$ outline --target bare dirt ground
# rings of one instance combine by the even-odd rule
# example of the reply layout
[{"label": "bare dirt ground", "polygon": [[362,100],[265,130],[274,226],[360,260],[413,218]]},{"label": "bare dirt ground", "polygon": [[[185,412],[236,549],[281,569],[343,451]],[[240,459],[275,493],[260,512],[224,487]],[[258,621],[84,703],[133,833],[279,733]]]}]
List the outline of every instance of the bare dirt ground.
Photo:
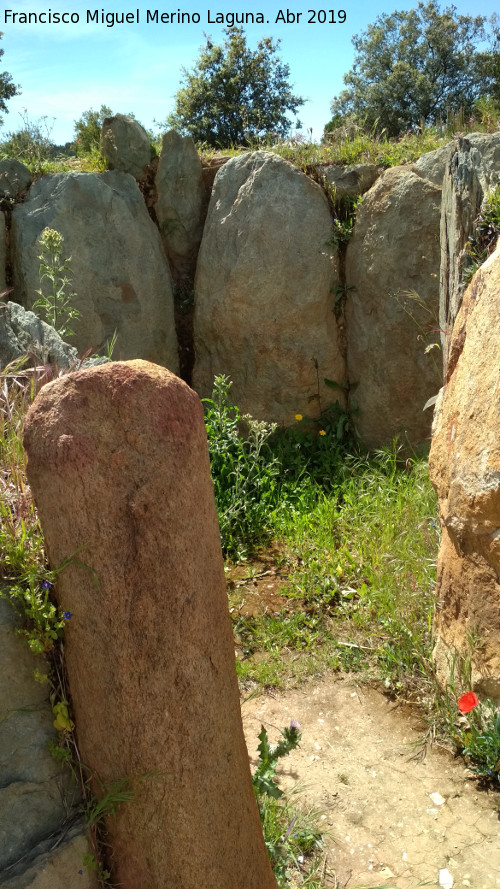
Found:
[{"label": "bare dirt ground", "polygon": [[500,885],[500,792],[483,792],[469,776],[463,761],[434,746],[423,759],[415,758],[415,743],[422,739],[423,729],[414,716],[373,689],[356,685],[352,679],[334,676],[292,691],[250,698],[242,704],[243,723],[253,766],[257,760],[258,732],[264,723],[271,741],[276,741],[282,728],[295,718],[301,723],[302,739],[299,748],[282,760],[279,770],[281,788],[301,787],[301,805],[319,811],[320,823],[325,831],[325,885],[353,889],[361,886],[409,889],[425,886],[446,889],[497,889]]}]

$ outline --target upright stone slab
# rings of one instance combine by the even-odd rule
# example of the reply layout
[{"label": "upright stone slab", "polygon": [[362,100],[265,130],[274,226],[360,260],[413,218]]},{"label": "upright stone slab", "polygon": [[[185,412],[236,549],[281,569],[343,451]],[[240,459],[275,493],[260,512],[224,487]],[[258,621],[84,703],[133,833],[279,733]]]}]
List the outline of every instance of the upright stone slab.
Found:
[{"label": "upright stone slab", "polygon": [[134,179],[126,173],[114,171],[101,174],[85,173],[60,173],[41,177],[31,188],[27,200],[15,206],[12,217],[11,242],[14,271],[14,300],[29,309],[36,299],[39,284],[40,249],[38,240],[45,227],[56,229],[64,236],[63,257],[71,257],[71,288],[75,294],[73,302],[81,316],[71,324],[76,334],[70,341],[81,353],[103,351],[116,330],[117,342],[114,354],[115,359],[142,358],[165,366],[174,372],[179,368],[170,273],[158,232],[146,209],[142,195]]},{"label": "upright stone slab", "polygon": [[340,346],[332,289],[339,276],[337,256],[331,245],[332,227],[327,199],[320,187],[288,162],[268,152],[258,151],[231,159],[219,170],[214,184],[197,265],[195,285],[194,343],[195,347],[194,388],[205,397],[211,394],[215,374],[227,374],[233,382],[232,396],[240,408],[257,419],[291,424],[297,412],[314,417],[335,398],[323,379],[344,381],[345,363]]},{"label": "upright stone slab", "polygon": [[7,243],[6,236],[5,214],[0,211],[0,301],[4,301],[7,296],[3,294],[7,290],[6,280]]},{"label": "upright stone slab", "polygon": [[343,199],[355,199],[370,189],[382,173],[382,169],[373,164],[359,164],[351,166],[322,165],[317,167],[317,171],[332,195],[333,199],[339,201]]},{"label": "upright stone slab", "polygon": [[75,562],[62,571],[57,582],[57,600],[74,614],[67,628],[65,651],[81,756],[106,784],[128,776],[135,795],[107,824],[111,844],[113,881],[127,889],[276,889],[262,837],[241,722],[232,637],[202,407],[197,395],[169,371],[142,361],[111,364],[69,375],[42,388],[26,419],[24,440],[28,456],[28,476],[40,516],[52,567],[75,554]]},{"label": "upright stone slab", "polygon": [[[429,463],[431,479],[438,495],[442,532],[438,563],[437,598],[434,627],[436,637],[435,656],[438,675],[444,684],[449,680],[457,654],[465,658],[472,656],[472,679],[475,690],[500,702],[500,394],[499,371],[500,341],[500,243],[496,251],[477,272],[466,292],[455,323],[451,340],[447,383],[437,404]],[[476,643],[471,652],[468,641],[473,638]]]},{"label": "upright stone slab", "polygon": [[134,119],[122,114],[118,114],[104,119],[101,132],[101,149],[110,170],[118,170],[132,175],[137,179],[141,179],[144,174],[144,169],[149,163],[151,159],[151,143],[149,135],[142,125]]},{"label": "upright stone slab", "polygon": [[413,165],[414,170],[421,176],[442,188],[444,175],[452,156],[456,150],[456,143],[450,142],[444,146],[422,155]]},{"label": "upright stone slab", "polygon": [[471,134],[459,140],[446,167],[443,183],[443,194],[441,216],[440,323],[444,369],[448,361],[453,327],[460,307],[464,291],[463,274],[468,242],[485,196],[500,180],[500,133],[492,134]]},{"label": "upright stone slab", "polygon": [[[4,889],[65,889],[77,885],[84,889],[97,889],[97,876],[87,869],[82,870],[83,855],[90,853],[90,845],[81,816],[81,793],[68,765],[58,763],[49,751],[48,744],[58,745],[58,737],[53,725],[54,718],[47,685],[34,680],[35,667],[42,674],[48,673],[49,665],[42,655],[34,655],[23,638],[15,633],[21,624],[7,599],[0,597],[0,886]],[[9,592],[6,585],[1,592]]]},{"label": "upright stone slab", "polygon": [[24,356],[28,358],[27,365],[55,364],[60,368],[68,368],[76,365],[79,361],[76,350],[61,339],[53,327],[42,321],[32,312],[26,310],[17,303],[9,302],[0,305],[0,369],[6,367],[11,362]]},{"label": "upright stone slab", "polygon": [[5,158],[0,161],[0,198],[10,200],[16,198],[18,194],[28,188],[32,181],[32,177],[30,171],[24,164],[13,158]]},{"label": "upright stone slab", "polygon": [[203,231],[203,208],[206,207],[202,165],[192,138],[180,136],[176,131],[170,130],[162,137],[162,148],[155,182],[158,196],[155,208],[159,226],[171,261],[176,266],[186,264],[191,271],[194,266]]},{"label": "upright stone slab", "polygon": [[436,348],[426,353],[426,347],[439,340],[438,325],[439,293],[438,282],[440,258],[439,232],[441,189],[406,167],[395,167],[385,172],[365,196],[357,212],[354,231],[347,247],[345,273],[348,287],[346,306],[347,357],[349,381],[357,386],[355,397],[360,409],[357,425],[362,438],[370,448],[390,444],[396,435],[415,447],[430,439],[432,412],[422,410],[428,399],[437,394],[441,384],[441,358]]}]

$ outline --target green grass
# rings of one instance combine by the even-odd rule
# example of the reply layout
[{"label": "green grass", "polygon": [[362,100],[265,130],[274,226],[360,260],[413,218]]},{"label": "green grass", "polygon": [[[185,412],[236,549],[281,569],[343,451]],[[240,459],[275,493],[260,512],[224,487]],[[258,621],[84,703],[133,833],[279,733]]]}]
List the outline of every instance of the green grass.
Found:
[{"label": "green grass", "polygon": [[[359,126],[341,127],[327,134],[320,143],[286,141],[282,143],[262,142],[251,146],[251,150],[272,151],[308,173],[314,165],[329,163],[344,165],[371,163],[385,167],[414,162],[423,154],[444,146],[456,136],[472,132],[497,132],[499,115],[495,106],[487,100],[478,100],[474,117],[467,119],[461,114],[451,115],[446,122],[438,126],[425,127],[421,132],[406,134],[396,139],[388,139],[384,133],[366,132]],[[200,144],[199,149],[202,159],[206,163],[219,156],[235,156],[249,150],[238,147],[216,151]]]},{"label": "green grass", "polygon": [[[416,704],[429,723],[428,741],[438,735],[462,754],[479,776],[498,784],[500,745],[495,709],[486,702],[465,718],[457,712],[457,697],[470,687],[470,665],[462,664],[460,683],[442,692],[433,674],[431,629],[439,530],[436,498],[429,479],[425,457],[402,458],[397,445],[368,455],[361,452],[354,435],[351,415],[334,403],[316,420],[301,418],[290,430],[278,430],[242,417],[229,398],[230,382],[219,377],[212,397],[204,404],[215,491],[228,572],[243,571],[243,580],[229,584],[229,601],[238,652],[237,671],[243,688],[294,686],[306,678],[342,670],[382,683],[389,693]],[[40,384],[40,371],[25,369],[19,361],[0,373],[0,556],[15,605],[24,609],[24,635],[48,651],[61,635],[63,616],[52,606],[48,581],[56,578],[47,569],[43,540],[25,474],[25,458],[21,438],[23,417]],[[282,886],[322,889],[320,840],[314,817],[286,798],[266,800],[260,807],[267,844]],[[263,600],[269,574],[274,578],[277,606],[246,612],[243,603],[248,585],[252,583]],[[234,561],[243,559],[244,568],[235,568]],[[268,571],[260,570],[263,557]],[[286,837],[287,857],[282,854]]]},{"label": "green grass", "polygon": [[[370,457],[345,457],[337,489],[322,495],[312,510],[308,506],[275,528],[282,560],[288,567],[288,578],[281,595],[286,599],[280,614],[237,619],[236,630],[246,656],[237,662],[241,681],[283,686],[328,669],[355,669],[383,680],[388,688],[410,692],[411,687],[427,682],[431,648],[430,628],[434,601],[435,563],[439,538],[436,499],[429,480],[425,459],[413,459],[399,465],[396,448]],[[300,663],[293,655],[301,652]]]},{"label": "green grass", "polygon": [[26,459],[22,444],[22,426],[25,414],[36,393],[40,375],[36,370],[23,368],[24,361],[16,361],[0,372],[0,560],[4,568],[4,576],[10,579],[19,579],[43,571],[45,559],[43,539],[25,473]]},{"label": "green grass", "polygon": [[[250,150],[270,151],[287,160],[310,175],[317,164],[328,164],[349,165],[363,163],[372,163],[385,167],[414,162],[423,154],[446,145],[456,136],[472,132],[497,132],[499,116],[495,103],[487,99],[480,99],[476,104],[475,114],[466,120],[462,114],[451,115],[447,121],[437,126],[426,127],[420,132],[406,134],[396,139],[388,139],[384,133],[365,132],[361,126],[349,125],[326,133],[322,141],[318,143],[311,143],[304,140],[288,140],[276,143],[270,139],[258,142],[246,148],[239,146],[212,149],[202,143],[197,146],[203,164],[208,165],[217,158],[237,156]],[[97,146],[87,154],[82,153],[78,157],[61,154],[54,157],[54,149],[42,120],[34,123],[25,118],[23,130],[0,143],[0,157],[14,157],[26,164],[33,174],[37,177],[45,173],[78,171],[100,172],[106,169],[106,164]],[[161,149],[161,135],[154,140],[157,151]]]},{"label": "green grass", "polygon": [[462,268],[462,280],[467,286],[477,270],[494,250],[500,236],[500,183],[489,194],[485,200],[479,216],[475,221],[473,231],[468,240]]}]

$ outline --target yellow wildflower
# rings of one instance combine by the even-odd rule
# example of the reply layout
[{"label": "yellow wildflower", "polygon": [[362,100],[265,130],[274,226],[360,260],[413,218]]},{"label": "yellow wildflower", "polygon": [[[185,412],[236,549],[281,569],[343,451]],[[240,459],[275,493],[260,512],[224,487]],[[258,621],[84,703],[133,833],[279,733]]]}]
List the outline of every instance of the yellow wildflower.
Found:
[{"label": "yellow wildflower", "polygon": [[54,727],[59,731],[71,731],[74,727],[74,723],[69,717],[67,705],[67,702],[63,701],[56,704],[52,707],[54,717],[56,717],[53,723]]},{"label": "yellow wildflower", "polygon": [[319,429],[319,435],[323,436],[327,434],[326,433],[325,430],[321,429],[320,431]]},{"label": "yellow wildflower", "polygon": [[303,419],[303,415],[299,413],[298,412],[295,416],[295,420],[297,421],[301,421]]}]

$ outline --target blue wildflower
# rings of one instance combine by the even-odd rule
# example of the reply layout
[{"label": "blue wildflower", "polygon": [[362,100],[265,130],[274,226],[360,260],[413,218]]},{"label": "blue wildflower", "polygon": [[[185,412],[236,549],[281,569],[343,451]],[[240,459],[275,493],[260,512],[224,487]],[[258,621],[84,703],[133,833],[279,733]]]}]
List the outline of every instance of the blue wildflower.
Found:
[{"label": "blue wildflower", "polygon": [[63,619],[66,620],[70,620],[73,615],[74,614],[70,611],[65,611],[63,614]]}]

